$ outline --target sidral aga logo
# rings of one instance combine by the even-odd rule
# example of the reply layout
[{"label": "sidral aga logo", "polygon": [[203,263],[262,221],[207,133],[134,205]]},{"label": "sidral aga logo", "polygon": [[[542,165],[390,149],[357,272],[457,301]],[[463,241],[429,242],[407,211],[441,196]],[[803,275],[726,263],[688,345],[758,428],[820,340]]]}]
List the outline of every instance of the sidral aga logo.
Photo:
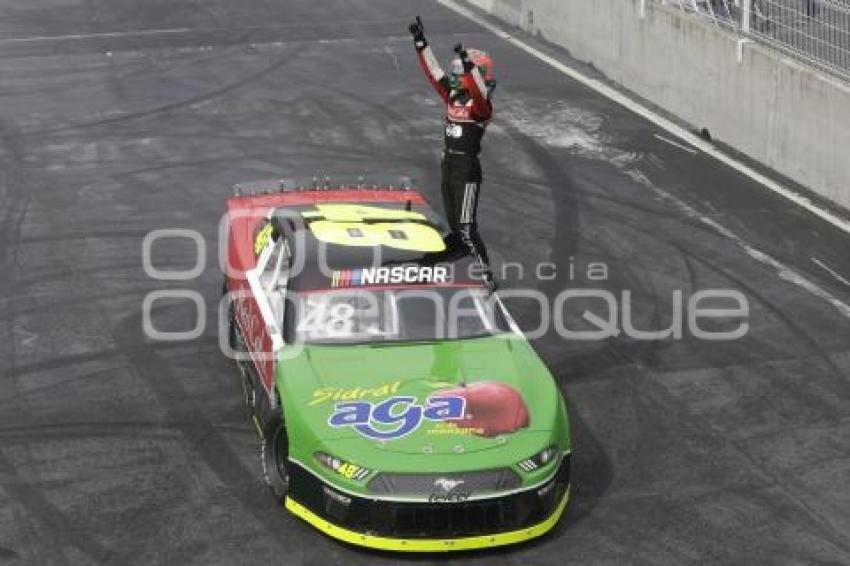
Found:
[{"label": "sidral aga logo", "polygon": [[329,426],[335,428],[352,427],[359,433],[368,438],[378,440],[392,440],[400,438],[417,430],[424,420],[438,422],[451,421],[464,418],[466,401],[462,396],[430,396],[424,405],[417,404],[415,397],[406,396],[390,397],[383,402],[375,404],[365,401],[336,403],[334,411],[328,421]]}]

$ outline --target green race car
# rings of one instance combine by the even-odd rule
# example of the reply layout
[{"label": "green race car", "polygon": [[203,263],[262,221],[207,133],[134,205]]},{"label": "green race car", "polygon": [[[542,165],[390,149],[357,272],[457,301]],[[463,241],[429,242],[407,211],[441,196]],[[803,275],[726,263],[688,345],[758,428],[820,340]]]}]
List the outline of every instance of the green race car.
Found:
[{"label": "green race car", "polygon": [[261,460],[265,481],[288,510],[328,535],[355,545],[398,551],[452,551],[516,543],[542,535],[556,525],[568,502],[571,442],[566,405],[550,373],[519,330],[497,295],[484,284],[467,249],[445,230],[443,222],[416,191],[383,185],[366,189],[360,183],[335,188],[313,187],[282,190],[278,181],[244,184],[228,202],[227,282],[230,310],[226,344],[238,361],[247,403],[261,439]]}]

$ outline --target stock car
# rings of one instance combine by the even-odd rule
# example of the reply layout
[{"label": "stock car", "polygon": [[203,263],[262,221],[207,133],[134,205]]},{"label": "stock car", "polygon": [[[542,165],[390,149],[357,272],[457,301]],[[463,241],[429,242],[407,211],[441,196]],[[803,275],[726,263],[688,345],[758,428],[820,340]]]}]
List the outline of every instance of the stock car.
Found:
[{"label": "stock car", "polygon": [[229,328],[224,341],[238,365],[246,402],[258,432],[262,475],[275,497],[292,513],[331,537],[356,545],[386,550],[421,552],[464,550],[512,544],[537,537],[554,528],[569,500],[571,439],[565,402],[548,369],[533,350],[500,299],[477,274],[471,254],[452,243],[445,223],[415,190],[386,183],[364,186],[363,182],[323,186],[273,180],[238,185],[227,203],[227,261],[225,287],[229,303]]}]

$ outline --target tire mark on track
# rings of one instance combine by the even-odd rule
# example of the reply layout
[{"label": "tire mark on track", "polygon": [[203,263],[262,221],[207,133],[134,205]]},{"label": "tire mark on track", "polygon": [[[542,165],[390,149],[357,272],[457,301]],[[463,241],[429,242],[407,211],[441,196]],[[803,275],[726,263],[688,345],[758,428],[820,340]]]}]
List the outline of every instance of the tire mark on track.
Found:
[{"label": "tire mark on track", "polygon": [[[128,348],[119,348],[115,347],[93,352],[86,352],[55,357],[50,359],[41,360],[27,364],[14,366],[8,375],[11,379],[29,374],[65,368],[69,366],[95,361],[102,361],[124,355],[128,352]],[[186,346],[181,343],[163,343],[154,347],[147,345],[141,347],[135,346],[143,352],[160,352],[166,350],[178,350]],[[211,346],[207,352],[204,348],[196,348],[196,354],[208,354],[220,353],[217,346]],[[139,325],[141,329],[141,315],[137,315],[139,319]]]},{"label": "tire mark on track", "polygon": [[[374,159],[374,152],[345,145],[301,143],[298,150],[275,149],[271,154],[266,151],[253,153],[239,147],[233,148],[238,155],[198,159],[172,161],[121,171],[115,174],[122,175],[132,175],[164,171],[184,167],[202,167],[206,170],[218,168],[229,170],[247,160],[262,160],[280,170],[280,162],[270,160],[290,157],[302,159],[306,154],[312,157],[323,157],[336,159],[347,158],[360,160],[367,159]],[[257,135],[223,135],[219,127],[215,132],[206,132],[202,134],[204,139],[231,142],[236,144],[257,143]],[[398,153],[383,151],[382,156],[395,163],[416,166],[422,166],[422,157],[411,157],[409,153]],[[198,134],[180,134],[145,132],[134,137],[158,137],[170,139],[184,139],[197,140]],[[269,138],[269,145],[281,145],[286,139]]]},{"label": "tire mark on track", "polygon": [[[5,292],[16,293],[20,283],[17,279],[18,268],[17,263],[18,243],[21,239],[22,227],[33,188],[33,181],[25,161],[25,152],[21,140],[21,133],[16,127],[0,122],[0,147],[5,155],[2,183],[5,190],[6,212],[3,219],[1,247],[3,266],[0,275],[0,282]],[[76,521],[66,515],[50,501],[31,476],[22,474],[16,465],[0,450],[0,484],[8,495],[19,504],[28,519],[32,520],[64,546],[74,547],[98,561],[107,555],[107,549],[82,529]],[[21,393],[18,383],[19,375],[16,371],[16,345],[13,336],[15,317],[9,310],[2,315],[10,338],[5,347],[8,353],[2,357],[9,371],[4,372],[9,378],[5,380],[15,391],[15,395]],[[20,416],[19,421],[26,422],[24,415],[25,407],[16,402],[10,410]]]},{"label": "tire mark on track", "polygon": [[[503,126],[508,135],[535,164],[541,172],[552,194],[552,203],[555,208],[555,232],[550,243],[550,262],[563,266],[577,252],[581,229],[580,204],[570,170],[565,170],[561,163],[547,148],[506,121]],[[588,517],[610,487],[614,476],[612,461],[579,412],[571,411],[571,423],[574,433],[574,458],[572,475],[576,480],[571,507],[577,508],[567,520],[572,525]],[[541,290],[550,300],[570,283],[564,276],[563,269],[559,269],[554,280],[541,285]],[[563,390],[563,376],[555,373],[556,381]]]},{"label": "tire mark on track", "polygon": [[81,268],[58,265],[46,265],[42,267],[29,269],[26,277],[18,279],[19,287],[24,288],[48,280],[59,281],[67,278],[72,274],[79,276],[85,274],[102,275],[110,270],[115,270],[115,273],[109,273],[109,277],[117,278],[122,277],[129,280],[139,281],[140,285],[145,283],[140,276],[136,277],[131,270],[138,270],[139,262],[112,262],[85,268]]},{"label": "tire mark on track", "polygon": [[[581,196],[582,209],[588,211],[599,211],[602,216],[611,215],[612,211],[608,208],[603,207],[602,203],[610,204],[645,214],[664,221],[675,222],[690,231],[695,231],[711,235],[716,235],[716,231],[703,224],[681,216],[671,216],[669,212],[661,208],[643,203],[644,200],[619,198],[596,191],[592,191],[580,186],[574,186],[573,189],[577,195]],[[499,179],[512,181],[518,183],[532,184],[539,187],[546,187],[546,182],[541,179],[530,181],[514,175],[503,175]],[[570,175],[574,182],[582,182],[593,183],[593,177],[584,173],[578,169],[571,169]],[[633,182],[629,178],[627,182]]]},{"label": "tire mark on track", "polygon": [[[299,127],[306,131],[316,127],[317,116],[325,116],[334,128],[341,131],[346,142],[339,144],[331,144],[302,143],[299,147],[303,149],[292,157],[305,157],[304,149],[311,149],[306,158],[314,158],[318,155],[326,155],[334,161],[344,156],[367,160],[370,167],[374,170],[376,156],[396,167],[403,163],[416,167],[421,166],[422,162],[430,152],[419,143],[412,147],[413,151],[402,154],[392,152],[397,146],[389,135],[384,136],[387,145],[379,146],[367,136],[360,125],[363,120],[375,125],[386,135],[390,126],[399,127],[407,131],[414,131],[412,121],[401,113],[393,110],[395,99],[378,102],[336,84],[334,91],[337,96],[331,97],[321,95],[301,96],[290,102],[290,107],[302,103],[314,104],[318,111],[310,114],[309,123]],[[303,79],[302,84],[314,87],[316,92],[322,92],[326,85]],[[331,165],[320,172],[330,174],[349,173]],[[242,149],[243,145],[236,145],[246,159],[258,158]],[[266,159],[265,163],[279,168],[280,162]],[[409,92],[402,92],[395,98],[404,98],[409,96]],[[286,153],[278,152],[272,157],[276,158]],[[340,102],[341,98],[348,102]]]},{"label": "tire mark on track", "polygon": [[[283,527],[294,519],[286,516],[282,508],[269,504],[272,500],[263,489],[259,489],[259,474],[246,469],[224,438],[221,429],[213,425],[200,408],[194,403],[192,393],[186,389],[167,363],[158,356],[157,350],[148,344],[143,334],[140,314],[134,314],[121,321],[114,330],[115,343],[127,361],[129,371],[149,388],[165,412],[165,420],[173,424],[187,442],[191,453],[186,455],[189,460],[200,458],[248,513],[266,530],[283,550],[291,551],[282,535]],[[246,478],[258,478],[254,481],[246,481]],[[119,559],[116,564],[124,564]]]},{"label": "tire mark on track", "polygon": [[[715,446],[714,454],[721,454],[722,447],[726,446],[749,464],[754,480],[760,483],[762,488],[779,487],[792,503],[794,507],[805,512],[813,529],[819,532],[833,544],[846,552],[850,550],[850,543],[846,534],[836,527],[825,517],[807,503],[804,496],[799,496],[792,491],[779,475],[750,455],[748,451],[705,419],[695,415],[684,407],[662,384],[663,378],[652,368],[645,366],[634,359],[635,378],[643,397],[648,397],[648,401],[641,401],[643,415],[651,415],[662,410],[669,419],[678,423],[680,432],[687,431],[689,437],[699,439],[698,444],[702,446]],[[761,502],[757,499],[760,491],[748,483],[739,493],[752,504],[761,506],[777,514],[780,506],[772,501]],[[737,488],[727,488],[719,493],[727,493]],[[649,416],[648,421],[653,424],[657,419]],[[641,399],[641,396],[633,395],[632,399]],[[698,523],[699,517],[695,515],[693,520]],[[672,495],[665,489],[664,496]]]},{"label": "tire mark on track", "polygon": [[[777,306],[760,292],[741,278],[724,268],[684,247],[678,242],[665,238],[638,225],[632,219],[622,218],[621,220],[632,228],[673,247],[685,259],[694,283],[696,278],[691,262],[702,265],[711,271],[727,279],[754,297],[772,314],[786,326],[800,342],[807,344],[813,353],[821,358],[833,371],[835,378],[830,380],[834,392],[841,392],[846,398],[850,398],[850,385],[845,381],[842,371],[835,363],[827,352],[802,328]],[[757,471],[778,486],[782,486],[783,491],[796,506],[803,508],[814,525],[835,544],[846,551],[850,551],[850,538],[830,518],[808,503],[806,495],[800,494],[781,477],[755,459],[733,439],[723,436],[726,442],[730,443]],[[803,399],[806,406],[819,408],[818,412],[824,414],[822,400],[810,394],[805,390],[776,382],[777,386],[785,391],[791,396]],[[703,431],[714,437],[720,434],[705,418],[694,417],[691,413],[686,413],[691,421],[701,421]],[[646,366],[640,357],[633,357],[632,353],[625,351],[621,353],[630,357],[642,373],[655,373],[651,367]],[[670,400],[668,406],[677,406],[681,404],[665,392],[663,395]],[[842,405],[828,407],[834,411]]]},{"label": "tire mark on track", "polygon": [[[679,248],[682,253],[686,254],[694,260],[726,278],[754,297],[772,314],[788,328],[798,341],[808,345],[812,353],[821,358],[832,371],[834,378],[830,380],[834,393],[843,395],[846,402],[827,407],[832,410],[843,408],[850,399],[850,385],[845,378],[842,370],[837,366],[828,352],[788,315],[771,301],[761,292],[736,275],[706,259]],[[805,389],[793,389],[789,387],[782,387],[791,395],[804,399],[807,406],[817,406],[820,413],[827,413],[821,400],[810,394]]]},{"label": "tire mark on track", "polygon": [[49,243],[68,242],[72,240],[94,240],[101,239],[105,240],[130,239],[142,239],[148,234],[148,230],[129,230],[125,229],[103,230],[90,229],[89,231],[60,232],[59,230],[51,230],[48,234],[29,236],[21,239],[19,243]]},{"label": "tire mark on track", "polygon": [[262,79],[287,65],[293,60],[295,56],[303,54],[304,50],[303,46],[299,46],[297,50],[293,49],[294,53],[288,53],[271,64],[264,67],[258,71],[227,84],[222,87],[204,93],[197,96],[148,109],[92,121],[65,125],[52,128],[23,132],[29,136],[42,136],[65,132],[72,130],[77,130],[121,123],[168,112],[217,98]]},{"label": "tire mark on track", "polygon": [[[52,293],[43,295],[49,299],[55,299],[51,301],[33,301],[37,303],[33,305],[29,304],[33,298],[21,297],[15,297],[12,302],[12,308],[15,316],[30,315],[42,313],[56,313],[65,310],[69,310],[104,302],[104,297],[102,293],[96,295],[84,296],[78,296],[72,299],[64,299],[60,298],[56,299],[56,295]],[[139,291],[135,291],[115,292],[111,292],[107,298],[111,301],[118,299],[135,297],[141,299],[143,293]]]},{"label": "tire mark on track", "polygon": [[[834,524],[832,520],[809,503],[806,493],[797,493],[797,489],[788,483],[781,474],[775,472],[768,466],[754,458],[747,450],[726,434],[718,430],[703,418],[683,409],[680,402],[667,392],[660,383],[664,378],[657,376],[649,378],[646,374],[654,374],[654,370],[638,364],[639,372],[644,374],[641,387],[654,390],[658,396],[666,399],[664,406],[666,411],[679,414],[678,421],[691,423],[695,430],[721,444],[727,444],[751,465],[753,470],[764,478],[767,483],[781,488],[782,493],[799,509],[803,511],[814,528],[822,534],[832,543],[846,552],[850,553],[850,536],[840,527]],[[747,489],[744,494],[749,497],[753,495],[753,490]]]},{"label": "tire mark on track", "polygon": [[79,521],[67,516],[48,499],[42,487],[33,481],[32,475],[24,477],[0,449],[0,482],[5,490],[25,511],[27,517],[37,522],[44,531],[46,538],[54,540],[65,547],[74,547],[98,562],[103,562],[109,554],[109,550],[89,534],[81,525]]},{"label": "tire mark on track", "polygon": [[[832,370],[835,376],[833,383],[838,391],[842,391],[850,399],[850,385],[844,377],[842,369],[837,366],[828,352],[803,328],[779,307],[766,297],[763,292],[750,285],[746,280],[723,267],[690,249],[686,249],[681,242],[661,235],[656,231],[652,231],[636,223],[633,218],[618,215],[620,222],[650,238],[670,246],[677,251],[684,260],[692,282],[692,290],[696,290],[696,275],[692,263],[699,264],[730,281],[754,297],[774,316],[785,325],[798,341],[808,345],[812,353],[822,358]],[[715,233],[714,237],[721,237]]]},{"label": "tire mark on track", "polygon": [[[110,66],[108,80],[111,82],[124,83],[159,70],[173,72],[184,67],[197,67],[224,60],[233,56],[233,51],[244,47],[242,43],[246,42],[254,32],[250,31],[232,41],[236,46],[218,49],[211,53],[199,46],[191,55],[179,50],[176,54],[170,54],[165,58],[156,58],[148,56],[132,61],[121,60],[121,66],[113,65],[114,59],[110,59]],[[86,69],[82,71],[78,69],[64,69],[65,75],[51,77],[50,90],[55,95],[60,94],[66,97],[73,96],[83,96],[94,87],[95,92],[101,92],[99,80],[100,76],[92,77],[92,73],[101,73],[103,69]],[[11,89],[0,91],[0,96],[24,96],[44,93],[44,85],[37,88]],[[59,83],[60,76],[86,73],[83,77],[71,77]],[[144,50],[138,50],[140,54],[147,55]],[[167,62],[167,67],[160,65]]]},{"label": "tire mark on track", "polygon": [[[188,421],[175,422],[165,421],[111,421],[73,422],[54,422],[43,424],[7,427],[0,427],[0,437],[5,442],[31,442],[34,435],[51,440],[105,438],[124,438],[130,433],[136,438],[140,436],[155,437],[172,437],[180,434],[180,428],[193,424]],[[256,438],[256,433],[249,424],[225,424],[214,425],[218,430],[233,435],[244,435],[252,438]]]}]

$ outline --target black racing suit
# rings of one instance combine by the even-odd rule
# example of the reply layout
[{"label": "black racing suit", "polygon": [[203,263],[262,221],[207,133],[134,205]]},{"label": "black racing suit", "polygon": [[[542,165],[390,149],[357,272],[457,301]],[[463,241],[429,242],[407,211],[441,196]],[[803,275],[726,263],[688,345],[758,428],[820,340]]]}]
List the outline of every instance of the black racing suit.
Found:
[{"label": "black racing suit", "polygon": [[415,43],[419,61],[429,81],[446,104],[445,127],[445,145],[442,163],[442,178],[441,189],[445,210],[454,238],[471,251],[478,261],[485,265],[490,265],[485,245],[478,232],[477,219],[477,208],[482,175],[479,157],[481,140],[492,114],[492,105],[487,87],[479,70],[470,62],[464,62],[464,90],[452,91],[449,79],[440,66],[427,42],[423,40]]}]

